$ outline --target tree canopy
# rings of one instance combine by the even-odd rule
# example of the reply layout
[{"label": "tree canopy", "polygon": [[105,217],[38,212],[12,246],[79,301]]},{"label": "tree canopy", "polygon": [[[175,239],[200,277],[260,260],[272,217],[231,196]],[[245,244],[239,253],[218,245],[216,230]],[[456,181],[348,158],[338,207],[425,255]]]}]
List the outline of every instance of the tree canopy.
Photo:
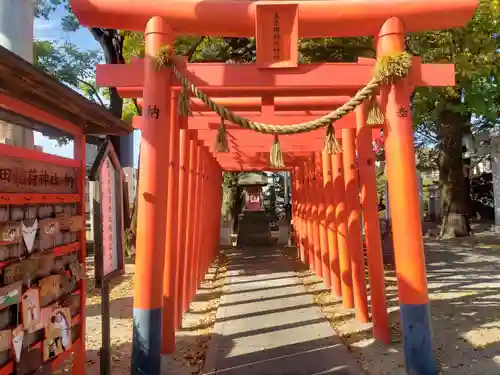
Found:
[{"label": "tree canopy", "polygon": [[[500,33],[500,0],[480,0],[475,16],[465,27],[453,29],[411,34],[407,36],[407,49],[427,63],[451,62],[456,66],[456,86],[445,88],[417,88],[413,94],[412,103],[417,151],[426,148],[419,160],[425,160],[426,167],[433,168],[433,159],[440,168],[444,200],[453,213],[460,214],[465,211],[465,199],[462,165],[462,136],[467,133],[474,133],[499,125],[500,109]],[[94,66],[101,59],[110,64],[128,62],[132,56],[144,56],[144,39],[142,33],[95,28],[90,28],[90,32],[101,46],[101,51],[81,51],[75,46],[68,43],[60,44],[47,41],[36,41],[36,63],[44,70],[71,86],[80,90],[91,99],[106,106],[117,116],[128,119],[137,112],[137,108],[132,101],[123,101],[114,88],[99,91],[94,84]],[[256,52],[255,39],[194,36],[185,36],[177,39],[175,43],[176,54],[188,56],[189,60],[199,62],[219,61],[241,63],[254,61]],[[356,38],[328,38],[300,39],[299,44],[300,63],[356,61],[357,57],[375,57],[372,37]],[[80,26],[71,9],[67,0],[36,0],[36,16],[48,19],[58,7],[65,7],[66,15],[62,17],[61,25],[65,31],[76,31]]]}]

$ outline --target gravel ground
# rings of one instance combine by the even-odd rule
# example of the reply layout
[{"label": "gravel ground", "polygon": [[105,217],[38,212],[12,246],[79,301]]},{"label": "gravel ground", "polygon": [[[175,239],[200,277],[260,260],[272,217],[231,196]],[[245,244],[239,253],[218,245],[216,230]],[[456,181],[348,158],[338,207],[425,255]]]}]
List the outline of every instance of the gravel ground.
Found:
[{"label": "gravel ground", "polygon": [[[440,240],[425,238],[425,245],[435,351],[438,361],[441,374],[452,375],[500,375],[500,243],[498,235],[487,231],[481,231],[468,238],[460,239]],[[386,270],[386,281],[392,341],[390,345],[383,345],[372,339],[371,324],[361,324],[355,321],[353,312],[343,309],[339,301],[331,296],[318,278],[302,268],[296,263],[296,269],[310,292],[315,294],[316,303],[320,304],[325,314],[344,341],[355,354],[366,373],[372,375],[405,375],[401,337],[399,331],[399,317],[396,280],[394,271]],[[291,252],[286,250],[287,257],[291,259]]]},{"label": "gravel ground", "polygon": [[[205,352],[210,340],[211,330],[213,326],[222,288],[225,281],[226,265],[225,257],[222,253],[218,261],[214,262],[201,285],[197,294],[188,311],[183,315],[183,328],[176,335],[176,350],[172,355],[163,357],[162,368],[162,374],[189,375],[195,375],[200,374],[205,358]],[[111,319],[112,375],[130,375],[130,367],[132,331],[133,279],[135,264],[126,264],[126,274],[113,281],[111,291]],[[86,336],[87,360],[87,375],[99,375],[99,349],[101,345],[101,323],[99,290],[94,288],[92,259],[89,258],[87,268],[88,285],[87,290],[87,332]],[[71,374],[71,361],[67,361],[54,373],[59,374]]]}]

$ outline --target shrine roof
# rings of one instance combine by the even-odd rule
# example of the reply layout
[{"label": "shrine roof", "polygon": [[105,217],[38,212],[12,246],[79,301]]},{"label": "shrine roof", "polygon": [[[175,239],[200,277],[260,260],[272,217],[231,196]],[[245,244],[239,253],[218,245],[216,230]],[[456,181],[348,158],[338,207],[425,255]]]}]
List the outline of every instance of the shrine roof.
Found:
[{"label": "shrine roof", "polygon": [[243,186],[263,186],[268,184],[266,177],[259,173],[254,173],[250,172],[243,175],[239,177],[238,181],[238,185]]},{"label": "shrine roof", "polygon": [[106,109],[99,105],[92,102],[59,81],[38,69],[31,64],[0,45],[0,92],[14,99],[28,103],[52,115],[70,122],[81,129],[86,134],[102,134],[125,135],[133,130],[132,126],[115,117]]}]

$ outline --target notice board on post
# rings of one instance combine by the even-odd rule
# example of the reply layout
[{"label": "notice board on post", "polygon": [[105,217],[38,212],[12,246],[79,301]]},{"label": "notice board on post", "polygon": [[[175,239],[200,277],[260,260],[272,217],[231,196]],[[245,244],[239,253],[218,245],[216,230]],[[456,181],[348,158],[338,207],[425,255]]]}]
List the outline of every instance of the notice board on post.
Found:
[{"label": "notice board on post", "polygon": [[263,4],[256,4],[256,48],[257,64],[259,68],[293,68],[298,66],[298,4],[285,4],[277,2],[269,3]]},{"label": "notice board on post", "polygon": [[124,272],[124,235],[123,174],[119,160],[110,141],[106,141],[101,147],[90,171],[89,179],[94,182],[94,193],[93,210],[94,229],[95,268],[96,285],[101,285],[104,280],[109,280]]},{"label": "notice board on post", "polygon": [[89,178],[93,183],[94,194],[93,199],[94,243],[95,269],[95,276],[96,286],[101,288],[101,299],[102,343],[100,359],[100,375],[107,375],[111,373],[110,305],[109,284],[110,280],[122,274],[125,269],[124,242],[124,202],[123,198],[124,176],[118,157],[110,141],[106,141],[101,147],[91,169]]}]

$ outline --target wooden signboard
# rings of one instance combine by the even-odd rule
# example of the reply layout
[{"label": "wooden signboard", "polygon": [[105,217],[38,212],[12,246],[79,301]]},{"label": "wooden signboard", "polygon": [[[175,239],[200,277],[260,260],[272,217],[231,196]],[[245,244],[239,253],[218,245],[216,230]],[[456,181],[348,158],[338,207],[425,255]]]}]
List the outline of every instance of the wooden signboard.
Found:
[{"label": "wooden signboard", "polygon": [[103,143],[91,169],[89,179],[96,182],[95,186],[94,205],[94,223],[95,227],[94,234],[95,257],[96,271],[96,284],[99,285],[104,279],[108,280],[124,272],[124,220],[123,197],[123,173],[116,154],[110,141]]},{"label": "wooden signboard", "polygon": [[102,341],[100,360],[101,375],[109,375],[111,371],[110,365],[111,359],[109,281],[124,272],[124,225],[123,186],[124,176],[118,158],[110,141],[107,141],[102,145],[91,169],[89,179],[95,182],[93,207],[95,268],[96,286],[101,288]]},{"label": "wooden signboard", "polygon": [[75,169],[73,168],[49,164],[33,160],[22,159],[0,155],[0,191],[3,193],[48,193],[73,194],[77,192]]},{"label": "wooden signboard", "polygon": [[267,3],[265,4],[256,4],[256,47],[257,65],[261,68],[292,68],[298,66],[298,4]]}]

